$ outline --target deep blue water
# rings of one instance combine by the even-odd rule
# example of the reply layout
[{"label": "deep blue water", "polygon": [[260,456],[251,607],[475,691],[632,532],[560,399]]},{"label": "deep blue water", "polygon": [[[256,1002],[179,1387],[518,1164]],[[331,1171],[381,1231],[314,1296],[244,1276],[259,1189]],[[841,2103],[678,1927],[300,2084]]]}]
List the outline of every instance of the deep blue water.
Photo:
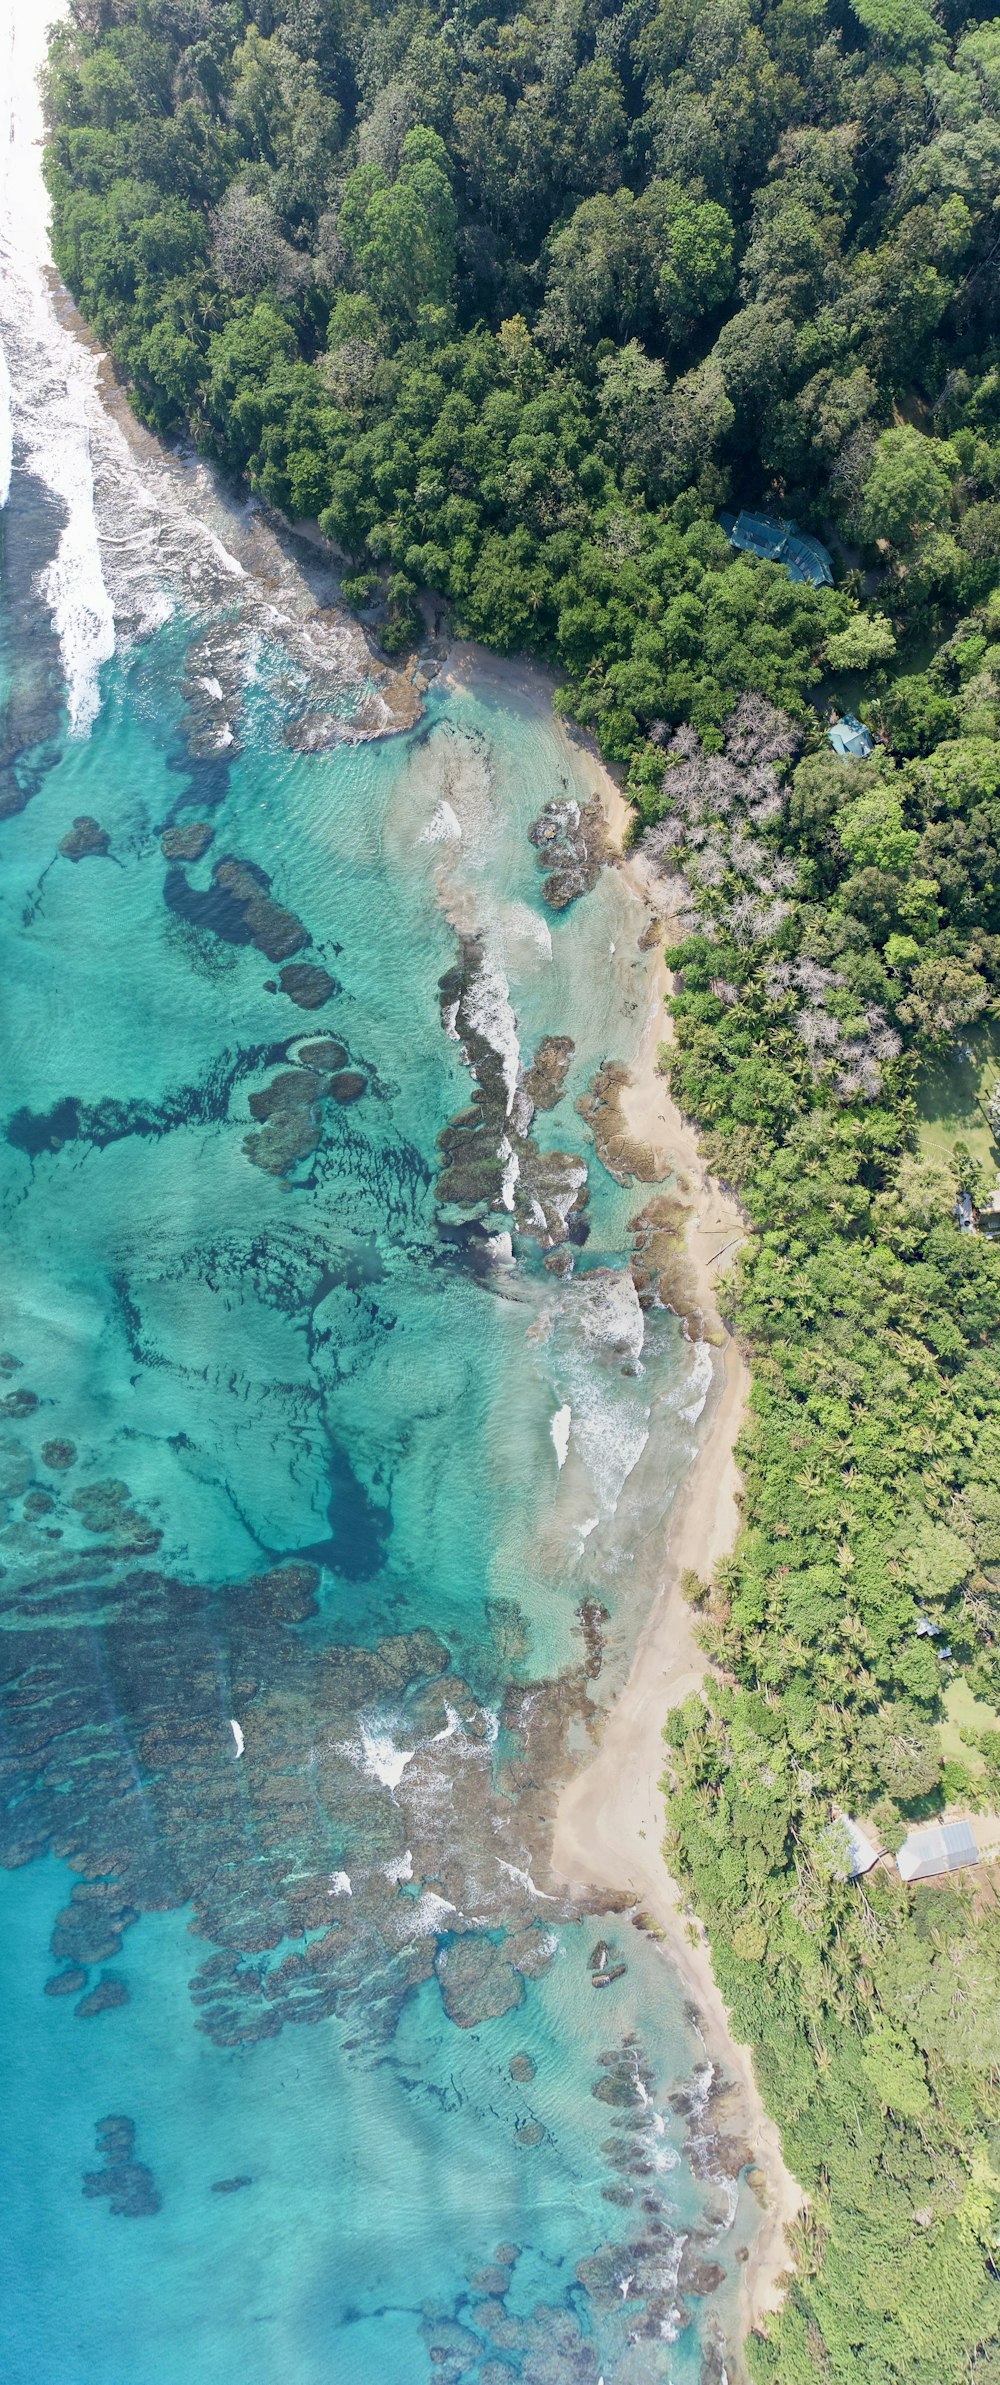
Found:
[{"label": "deep blue water", "polygon": [[[613,870],[565,916],[546,914],[527,825],[572,782],[573,761],[540,701],[432,690],[424,723],[408,737],[294,753],[280,653],[251,654],[237,741],[211,760],[190,753],[184,681],[194,623],[178,619],[107,666],[90,735],[69,734],[54,643],[12,522],[53,543],[42,498],[15,477],[6,564],[7,780],[24,804],[0,822],[3,967],[2,1687],[0,1878],[5,2125],[0,2142],[0,2228],[8,2252],[0,2328],[3,2385],[394,2385],[698,2378],[715,2300],[677,2289],[685,2238],[731,2279],[746,2220],[720,2233],[724,2194],[685,2155],[697,2042],[657,1950],[623,1917],[571,1919],[544,1867],[552,1777],[624,1671],[649,1595],[663,1520],[693,1447],[706,1363],[667,1311],[639,1314],[624,1267],[637,1195],[605,1174],[574,1104],[606,1057],[628,1058],[646,1003],[641,913]],[[476,1094],[438,992],[463,938],[476,942],[479,1023],[523,1070],[546,1033],[574,1038],[563,1099],[534,1121],[535,1146],[586,1160],[590,1203],[571,1278],[546,1270],[542,1243],[515,1231],[513,1267],[489,1265],[482,1245],[512,1221],[493,1192],[484,1222],[439,1197],[440,1137]],[[330,980],[322,1006],[304,1009],[281,984],[289,962]],[[205,824],[198,859],[163,853],[165,829]],[[98,822],[107,851],[59,851],[80,817]],[[595,1992],[589,1957],[602,1936],[623,1976]],[[573,1418],[560,1471],[550,1425],[565,1406]]]}]

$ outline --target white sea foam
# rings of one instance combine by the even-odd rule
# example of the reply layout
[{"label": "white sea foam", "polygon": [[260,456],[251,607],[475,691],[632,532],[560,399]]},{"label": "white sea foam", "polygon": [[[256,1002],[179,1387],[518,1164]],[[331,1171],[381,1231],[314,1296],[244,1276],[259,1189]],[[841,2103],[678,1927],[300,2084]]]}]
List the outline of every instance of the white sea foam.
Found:
[{"label": "white sea foam", "polygon": [[437,1935],[446,1924],[446,1916],[455,1913],[456,1908],[454,1904],[434,1891],[426,1890],[414,1903],[406,1918],[407,1937]]},{"label": "white sea foam", "polygon": [[541,1891],[534,1882],[529,1872],[497,1857],[498,1868],[507,1875],[519,1886],[534,1898],[544,1901],[557,1901],[559,1900],[548,1892]]},{"label": "white sea foam", "polygon": [[411,1881],[413,1877],[413,1864],[411,1851],[407,1849],[403,1855],[390,1860],[383,1868],[384,1877],[392,1883],[397,1884]]},{"label": "white sea foam", "polygon": [[510,987],[502,970],[489,952],[485,952],[465,991],[463,999],[464,1021],[488,1042],[500,1057],[507,1096],[506,1108],[508,1116],[513,1105],[520,1069],[520,1049],[515,1016],[510,999]]},{"label": "white sea foam", "polygon": [[644,1336],[644,1319],[637,1291],[631,1275],[627,1270],[601,1269],[572,1285],[566,1297],[566,1312],[571,1318],[574,1336],[589,1354],[601,1352],[627,1362],[639,1362]]},{"label": "white sea foam", "polygon": [[9,371],[2,339],[0,341],[0,510],[6,505],[9,494],[13,447],[12,399]]},{"label": "white sea foam", "polygon": [[565,1463],[568,1450],[572,1417],[571,1405],[563,1404],[552,1418],[550,1429],[560,1471]]},{"label": "white sea foam", "polygon": [[379,1722],[367,1722],[362,1719],[357,1740],[339,1743],[338,1752],[344,1755],[368,1777],[394,1792],[416,1751],[398,1749],[390,1733]]},{"label": "white sea foam", "polygon": [[685,1391],[686,1395],[684,1403],[678,1410],[679,1417],[684,1423],[693,1424],[699,1420],[703,1412],[713,1377],[713,1363],[711,1345],[704,1341],[693,1344],[693,1361]]},{"label": "white sea foam", "polygon": [[48,11],[27,11],[4,0],[5,80],[9,103],[8,139],[0,145],[0,318],[9,387],[10,452],[57,499],[63,518],[56,555],[42,576],[41,592],[58,636],[71,730],[86,734],[98,710],[100,669],[115,652],[114,613],[102,568],[95,509],[91,438],[100,412],[94,360],[59,322],[46,279],[48,260],[48,204],[41,173],[42,116],[37,77],[45,59]]},{"label": "white sea foam", "polygon": [[443,798],[438,803],[431,819],[422,830],[418,842],[423,843],[433,843],[461,840],[462,829],[454,808],[447,799]]},{"label": "white sea foam", "polygon": [[367,1775],[393,1791],[397,1788],[407,1766],[413,1759],[415,1751],[398,1749],[389,1733],[376,1727],[370,1728],[362,1723],[360,1733],[363,1769]]},{"label": "white sea foam", "polygon": [[336,1896],[344,1895],[351,1897],[353,1893],[350,1878],[346,1871],[338,1870],[331,1874],[329,1894]]},{"label": "white sea foam", "polygon": [[505,1135],[500,1145],[498,1155],[503,1163],[503,1175],[500,1199],[502,1207],[512,1212],[514,1207],[514,1193],[520,1174],[520,1161]]}]

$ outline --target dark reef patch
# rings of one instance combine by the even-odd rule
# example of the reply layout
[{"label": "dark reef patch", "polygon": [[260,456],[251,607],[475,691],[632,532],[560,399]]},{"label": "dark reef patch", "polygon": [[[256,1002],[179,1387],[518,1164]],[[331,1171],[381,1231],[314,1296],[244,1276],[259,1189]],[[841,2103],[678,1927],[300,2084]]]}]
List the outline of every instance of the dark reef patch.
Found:
[{"label": "dark reef patch", "polygon": [[195,861],[203,855],[214,836],[214,829],[210,823],[196,821],[170,827],[164,831],[160,839],[161,851],[165,858],[171,861]]},{"label": "dark reef patch", "polygon": [[171,862],[164,884],[164,899],[172,912],[194,928],[234,945],[253,945],[273,962],[284,960],[310,941],[309,932],[295,913],[276,902],[270,893],[270,877],[259,865],[227,855],[213,863],[211,887],[203,890],[191,886],[180,865]]},{"label": "dark reef patch", "polygon": [[125,2115],[110,2115],[97,2123],[95,2134],[97,2150],[103,2156],[104,2168],[84,2175],[83,2192],[89,2199],[108,2197],[114,2215],[126,2217],[154,2216],[162,2208],[162,2200],[149,2167],[134,2159],[136,2124]]},{"label": "dark reef patch", "polygon": [[87,857],[109,857],[111,843],[110,834],[91,815],[79,815],[74,820],[71,828],[59,842],[59,853],[75,863]]},{"label": "dark reef patch", "polygon": [[104,1972],[95,1987],[81,1999],[75,2008],[76,2016],[85,2019],[96,2017],[102,2013],[126,2005],[129,2001],[129,1992],[125,1981],[115,1974]]},{"label": "dark reef patch", "polygon": [[330,999],[341,991],[338,981],[321,965],[306,963],[292,963],[281,969],[279,981],[281,991],[299,1007],[312,1010],[323,1007]]},{"label": "dark reef patch", "polygon": [[76,1463],[77,1453],[75,1445],[69,1440],[54,1438],[43,1443],[41,1451],[42,1461],[51,1469],[60,1471],[71,1468]]},{"label": "dark reef patch", "polygon": [[237,1053],[222,1052],[203,1084],[182,1088],[157,1104],[109,1099],[90,1105],[73,1096],[64,1096],[47,1112],[34,1112],[23,1106],[10,1117],[6,1130],[7,1141],[32,1159],[57,1154],[67,1143],[81,1142],[99,1149],[132,1136],[160,1137],[185,1127],[218,1122],[227,1119],[234,1090],[245,1078],[282,1061],[287,1054],[285,1042],[249,1047]]},{"label": "dark reef patch", "polygon": [[331,1091],[331,1080],[318,1072],[300,1067],[282,1071],[266,1087],[250,1094],[248,1107],[262,1130],[245,1135],[243,1149],[254,1165],[274,1175],[284,1175],[318,1146],[321,1132],[318,1105]]}]

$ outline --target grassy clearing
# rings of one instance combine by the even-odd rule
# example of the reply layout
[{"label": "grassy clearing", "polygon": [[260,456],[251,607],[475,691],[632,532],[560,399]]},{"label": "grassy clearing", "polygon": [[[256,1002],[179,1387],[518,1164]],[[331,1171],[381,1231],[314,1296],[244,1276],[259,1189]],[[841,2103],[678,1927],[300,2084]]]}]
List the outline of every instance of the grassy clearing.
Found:
[{"label": "grassy clearing", "polygon": [[938,1738],[944,1760],[958,1763],[973,1779],[983,1775],[987,1768],[985,1758],[963,1741],[961,1734],[965,1730],[979,1734],[1000,1729],[1000,1716],[992,1706],[974,1696],[965,1679],[957,1678],[950,1683],[944,1698],[945,1718],[938,1726]]},{"label": "grassy clearing", "polygon": [[989,1129],[982,1106],[1000,1076],[1000,1026],[987,1022],[967,1031],[955,1052],[945,1060],[928,1060],[922,1068],[918,1093],[921,1149],[928,1159],[947,1161],[957,1140],[965,1141],[979,1166],[1000,1169],[1000,1150]]}]

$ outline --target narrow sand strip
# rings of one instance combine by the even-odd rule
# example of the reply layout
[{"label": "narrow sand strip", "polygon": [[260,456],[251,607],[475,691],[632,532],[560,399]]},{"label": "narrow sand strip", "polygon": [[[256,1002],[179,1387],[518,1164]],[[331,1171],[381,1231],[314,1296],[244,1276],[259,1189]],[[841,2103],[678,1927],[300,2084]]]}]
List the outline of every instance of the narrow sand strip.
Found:
[{"label": "narrow sand strip", "polygon": [[[700,1689],[710,1667],[694,1636],[692,1611],[681,1595],[680,1578],[690,1566],[705,1578],[733,1546],[740,1526],[741,1478],[733,1455],[749,1393],[749,1374],[737,1345],[718,1318],[715,1287],[746,1231],[738,1205],[703,1169],[694,1128],[681,1117],[658,1065],[659,1048],[673,1030],[662,1005],[671,981],[662,957],[653,977],[642,1044],[620,1104],[625,1122],[638,1142],[652,1146],[663,1176],[673,1173],[692,1206],[686,1253],[709,1338],[722,1353],[717,1385],[696,1461],[671,1515],[661,1587],[637,1647],[628,1682],[606,1718],[597,1755],[562,1790],[556,1812],[552,1857],[555,1875],[578,1890],[630,1891],[662,1933],[664,1952],[697,2009],[709,2056],[735,2085],[725,2124],[746,2143],[766,2182],[766,2207],[742,2288],[740,2318],[744,2333],[781,2302],[789,2263],[785,2229],[805,2206],[801,2191],[784,2164],[777,2127],[764,2110],[748,2049],[734,2038],[702,1926],[684,1911],[683,1893],[668,1871],[662,1851],[666,1809],[660,1785],[667,1762],[662,1730],[669,1710]],[[643,898],[650,894],[640,860],[623,864]],[[612,786],[608,825],[620,834],[622,797]]]}]

